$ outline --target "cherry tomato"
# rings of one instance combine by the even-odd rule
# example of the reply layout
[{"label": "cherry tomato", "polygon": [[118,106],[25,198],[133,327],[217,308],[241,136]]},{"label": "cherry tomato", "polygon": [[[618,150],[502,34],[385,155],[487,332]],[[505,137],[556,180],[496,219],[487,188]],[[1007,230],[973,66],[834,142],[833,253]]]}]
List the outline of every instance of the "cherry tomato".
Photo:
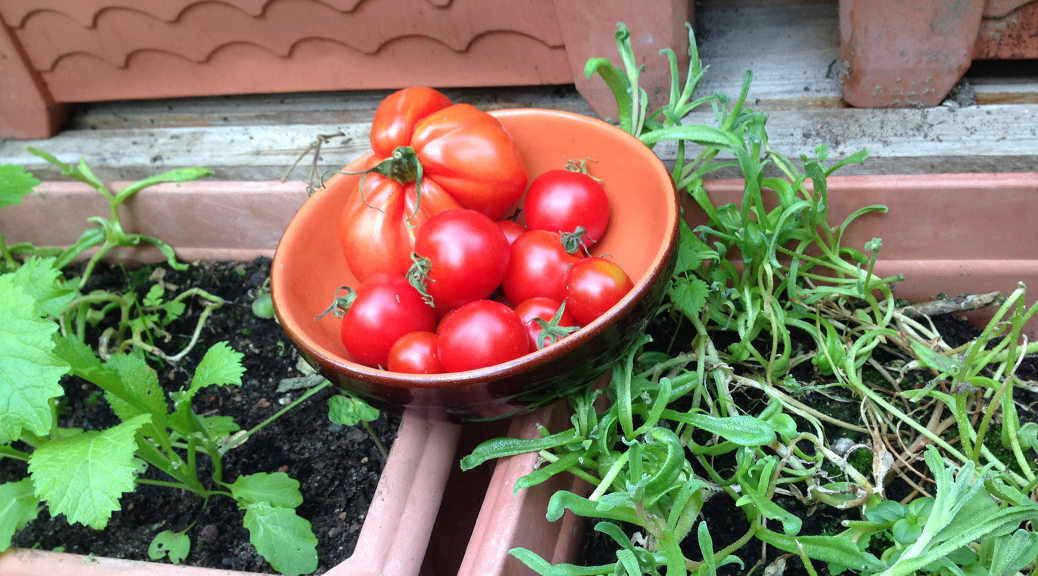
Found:
[{"label": "cherry tomato", "polygon": [[497,225],[505,235],[510,246],[520,235],[528,231],[526,228],[514,221],[510,220],[500,220],[496,222]]},{"label": "cherry tomato", "polygon": [[529,340],[526,328],[515,312],[503,304],[486,300],[480,300],[466,304],[445,319],[439,335],[438,352],[441,363],[448,372],[457,372],[478,369],[510,361],[525,355],[529,350]]},{"label": "cherry tomato", "polygon": [[586,326],[611,308],[625,296],[633,287],[633,283],[621,267],[610,261],[596,257],[589,257],[581,260],[572,266],[566,275],[565,282],[567,298],[567,309],[581,326]]},{"label": "cherry tomato", "polygon": [[[515,307],[515,312],[526,325],[529,337],[530,353],[538,350],[538,339],[542,342],[541,348],[549,346],[553,343],[552,334],[556,337],[555,341],[564,337],[578,327],[570,312],[564,309],[556,325],[552,325],[551,321],[562,306],[559,302],[550,298],[536,297],[525,301]],[[544,328],[534,319],[540,319],[548,323],[548,328]],[[569,327],[572,330],[564,330]]]},{"label": "cherry tomato", "polygon": [[586,174],[567,170],[553,170],[543,174],[534,180],[527,193],[525,205],[527,227],[531,230],[544,230],[563,233],[574,233],[578,226],[585,229],[585,244],[589,246],[600,240],[608,224],[609,218],[609,206],[608,199],[601,185]]},{"label": "cherry tomato", "polygon": [[455,307],[490,296],[501,282],[508,268],[509,252],[508,241],[493,220],[473,210],[458,209],[442,212],[432,217],[419,229],[415,242],[415,251],[420,257],[428,260],[426,290],[438,306]]},{"label": "cherry tomato", "polygon": [[565,286],[564,279],[567,268],[580,260],[579,255],[566,253],[559,233],[542,230],[532,230],[523,234],[512,244],[507,271],[502,283],[502,287],[508,299],[514,303],[520,303],[534,297],[546,297],[559,301],[565,299]]},{"label": "cherry tomato", "polygon": [[437,351],[437,335],[430,332],[412,332],[403,336],[394,343],[389,352],[388,363],[388,371],[395,372],[417,374],[436,374],[446,372],[439,361]]},{"label": "cherry tomato", "polygon": [[450,309],[439,319],[436,330],[438,336],[442,331],[444,324],[450,316],[451,316],[456,312],[457,308]]},{"label": "cherry tomato", "polygon": [[426,304],[420,295],[403,276],[381,274],[360,285],[342,323],[341,335],[344,346],[359,363],[369,366],[387,367],[390,348],[403,335],[417,331],[432,331],[435,327],[435,315],[432,307]]}]

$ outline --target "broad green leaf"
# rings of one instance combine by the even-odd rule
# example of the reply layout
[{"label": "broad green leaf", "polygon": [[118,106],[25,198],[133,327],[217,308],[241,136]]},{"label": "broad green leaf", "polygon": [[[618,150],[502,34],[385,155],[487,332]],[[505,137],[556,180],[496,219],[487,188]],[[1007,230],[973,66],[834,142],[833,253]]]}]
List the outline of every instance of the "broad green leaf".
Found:
[{"label": "broad green leaf", "polygon": [[312,573],[317,567],[317,540],[313,534],[310,522],[298,516],[293,508],[271,506],[264,502],[247,505],[243,524],[250,534],[250,541],[256,549],[273,568],[283,574],[297,575]]},{"label": "broad green leaf", "polygon": [[[123,385],[123,389],[131,394],[144,405],[148,407],[151,412],[162,415],[167,413],[168,407],[165,401],[163,391],[158,382],[158,377],[155,371],[141,358],[126,354],[111,355],[105,365],[117,373]],[[143,413],[139,408],[117,397],[110,392],[106,392],[105,397],[116,414],[125,422]]]},{"label": "broad green leaf", "polygon": [[870,521],[879,524],[896,521],[905,518],[905,507],[900,502],[887,500],[879,503],[876,506],[868,508],[865,513],[866,518]]},{"label": "broad green leaf", "polygon": [[226,438],[240,430],[240,426],[234,421],[232,416],[215,415],[213,416],[199,416],[203,427],[206,431],[211,439],[215,439]]},{"label": "broad green leaf", "polygon": [[198,366],[192,379],[191,385],[187,391],[176,395],[176,402],[178,406],[185,403],[189,406],[191,401],[196,393],[203,388],[209,386],[230,384],[241,385],[241,377],[245,370],[240,361],[245,356],[231,349],[226,341],[213,345],[207,352]]},{"label": "broad green leaf", "polygon": [[0,208],[13,205],[21,204],[24,196],[32,192],[34,187],[39,185],[40,181],[22,167],[3,163],[0,167]]},{"label": "broad green leaf", "polygon": [[676,277],[673,282],[670,292],[671,299],[687,317],[698,317],[701,310],[709,294],[709,286],[702,280],[697,278],[692,280]]},{"label": "broad green leaf", "polygon": [[693,232],[685,221],[681,219],[677,262],[674,274],[682,274],[700,267],[702,261],[698,251],[703,250],[708,248]]},{"label": "broad green leaf", "polygon": [[290,508],[296,508],[302,503],[303,499],[299,489],[300,483],[282,472],[271,473],[261,473],[239,476],[235,482],[229,486],[233,496],[237,500],[244,506],[264,502],[274,506]]},{"label": "broad green leaf", "polygon": [[10,482],[0,485],[0,553],[10,546],[13,535],[31,521],[37,517],[39,509],[39,501],[34,493],[31,478],[26,478],[18,482]]},{"label": "broad green leaf", "polygon": [[142,300],[143,305],[151,307],[160,306],[162,303],[165,290],[160,284],[154,284]]},{"label": "broad green leaf", "polygon": [[59,383],[61,376],[68,372],[69,366],[53,354],[55,345],[51,337],[58,329],[57,323],[40,318],[34,308],[34,300],[15,284],[14,274],[0,275],[0,432],[12,439],[18,439],[23,428],[41,436],[49,433],[51,425],[51,408],[48,400],[65,394]]},{"label": "broad green leaf", "polygon": [[50,316],[57,317],[61,311],[76,295],[76,291],[60,280],[61,272],[54,267],[55,258],[41,259],[33,256],[25,262],[13,275],[14,284],[20,287],[29,296],[34,299],[36,312],[43,316]]},{"label": "broad green leaf", "polygon": [[65,514],[70,523],[79,522],[96,529],[104,529],[113,511],[119,509],[119,497],[134,488],[134,474],[136,467],[133,460],[136,449],[135,435],[139,428],[150,422],[150,416],[142,415],[102,432],[91,431],[65,439],[50,441],[34,451],[29,460],[29,471],[35,487],[35,494],[47,503],[52,515]]},{"label": "broad green leaf", "polygon": [[776,441],[776,434],[769,424],[755,417],[742,415],[727,417],[717,417],[706,414],[692,414],[680,413],[669,409],[664,411],[663,418],[686,423],[720,436],[741,446],[759,446],[771,444]]},{"label": "broad green leaf", "polygon": [[156,535],[149,547],[148,551],[149,557],[153,560],[159,560],[168,555],[170,561],[174,564],[178,564],[186,558],[190,551],[191,545],[190,538],[185,534],[166,530]]},{"label": "broad green leaf", "polygon": [[357,398],[340,394],[329,398],[329,418],[332,422],[348,426],[353,426],[362,421],[368,422],[377,419],[379,415],[378,410],[372,407],[363,401]]},{"label": "broad green leaf", "polygon": [[891,533],[898,544],[905,545],[915,542],[922,533],[922,528],[918,525],[906,519],[900,519],[895,522],[891,529]]}]

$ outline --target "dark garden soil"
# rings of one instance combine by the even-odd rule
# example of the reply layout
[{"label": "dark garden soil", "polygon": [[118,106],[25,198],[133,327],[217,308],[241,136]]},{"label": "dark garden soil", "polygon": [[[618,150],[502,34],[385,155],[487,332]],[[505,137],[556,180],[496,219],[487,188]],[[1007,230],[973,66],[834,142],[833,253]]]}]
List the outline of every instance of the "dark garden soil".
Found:
[{"label": "dark garden soil", "polygon": [[[749,527],[745,515],[723,492],[706,501],[701,514],[708,523],[715,551],[732,544],[745,535]],[[750,573],[761,574],[764,568],[777,561],[784,562],[784,576],[808,576],[808,572],[799,558],[768,546],[763,562],[761,542],[752,539],[749,544],[736,551],[735,556],[743,561],[743,569],[735,563],[718,569],[719,576],[733,576]],[[836,534],[842,531],[841,520],[860,520],[858,511],[843,512],[827,506],[808,507],[793,498],[776,497],[774,502],[802,519],[802,535]],[[694,334],[687,322],[676,323],[665,315],[659,315],[652,322],[648,331],[656,338],[645,349],[679,353]],[[619,547],[611,537],[593,529],[600,519],[588,519],[585,523],[585,538],[580,563],[586,566],[614,564]],[[964,317],[949,314],[932,318],[935,327],[952,347],[962,345],[980,336],[982,329],[969,323]],[[857,404],[848,404],[818,393],[809,393],[797,397],[816,410],[852,422],[858,422]],[[1026,389],[1018,389],[1015,396],[1021,421],[1033,421],[1038,415],[1038,394]],[[766,400],[754,390],[739,390],[735,395],[738,404],[752,413],[761,409]],[[1038,382],[1038,356],[1030,356],[1022,360],[1016,374],[1024,381]],[[896,480],[885,488],[888,499],[900,500],[913,491],[902,480]],[[794,377],[803,385],[819,377],[809,363],[803,363],[794,369]],[[683,541],[682,548],[687,558],[700,558],[698,543],[694,533]],[[856,442],[869,440],[835,427],[825,430],[829,438],[847,436]],[[798,335],[791,331],[794,347],[813,348],[815,344],[804,334]],[[723,332],[712,337],[719,350],[738,339]],[[828,576],[830,572],[824,562],[815,562],[814,567],[819,576]],[[630,538],[640,530],[632,524],[618,523]],[[726,470],[723,461],[719,459],[714,465],[723,476],[730,476],[733,470]],[[1000,419],[996,418],[988,439],[998,438]],[[797,417],[799,429],[803,429],[806,423]],[[701,476],[706,476],[705,470],[695,470]],[[883,361],[881,350],[874,356]],[[994,449],[997,439],[988,446]]]},{"label": "dark garden soil", "polygon": [[[231,415],[244,431],[254,427],[304,392],[276,393],[281,379],[303,376],[296,368],[298,357],[293,346],[276,321],[260,319],[252,314],[250,290],[259,289],[269,274],[270,259],[260,258],[248,264],[202,262],[181,273],[160,265],[129,269],[105,266],[95,271],[84,293],[97,288],[123,292],[128,282],[142,298],[152,284],[162,281],[170,297],[188,288],[199,287],[228,301],[211,315],[195,349],[176,366],[156,364],[161,382],[167,393],[187,387],[195,367],[211,345],[223,341],[242,354],[245,371],[242,386],[209,387],[193,401],[196,413]],[[318,542],[319,574],[351,556],[383,466],[380,453],[364,428],[332,424],[327,417],[327,400],[335,391],[325,390],[290,411],[223,457],[225,480],[231,481],[241,474],[283,471],[300,482],[304,502],[296,511],[312,523]],[[13,545],[116,558],[147,560],[147,549],[153,537],[164,530],[188,530],[193,545],[185,563],[197,566],[274,573],[271,567],[257,554],[242,523],[243,514],[231,498],[215,496],[208,502],[189,492],[143,484],[121,500],[123,509],[114,513],[106,529],[100,532],[80,525],[69,526],[64,517],[51,518],[46,511],[15,536]],[[99,430],[119,423],[95,386],[70,376],[63,381],[67,395],[61,399],[62,426]],[[172,341],[155,343],[169,354],[177,351],[188,342],[203,305],[190,303],[184,318],[171,325]],[[400,417],[384,413],[371,425],[388,449],[395,437]],[[27,474],[23,462],[0,460],[0,483],[19,479]],[[148,470],[146,478],[165,479],[160,471]],[[198,472],[204,483],[210,478],[210,468]],[[88,343],[97,344],[97,331],[88,334]]]}]

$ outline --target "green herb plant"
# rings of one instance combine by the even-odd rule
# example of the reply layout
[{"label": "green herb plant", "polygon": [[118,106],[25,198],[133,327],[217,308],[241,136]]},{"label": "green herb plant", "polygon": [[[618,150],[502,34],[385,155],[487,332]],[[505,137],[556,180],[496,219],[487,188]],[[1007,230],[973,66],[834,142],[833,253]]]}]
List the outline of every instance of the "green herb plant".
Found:
[{"label": "green herb plant", "polygon": [[[161,248],[175,268],[184,268],[162,240],[122,232],[117,205],[137,191],[156,182],[191,180],[209,172],[201,169],[175,171],[138,182],[112,196],[83,163],[73,168],[37,151],[67,173],[95,187],[112,202],[112,219],[92,219],[99,227],[87,231],[76,245],[60,252],[26,245],[3,246],[3,271],[0,275],[0,443],[0,457],[27,462],[28,477],[0,485],[0,552],[10,546],[13,535],[47,507],[52,516],[65,515],[69,522],[104,529],[121,496],[142,484],[187,490],[207,500],[212,496],[233,498],[245,513],[243,522],[257,551],[277,570],[286,574],[305,574],[317,569],[316,542],[310,523],[295,513],[302,500],[298,482],[281,472],[243,475],[230,479],[223,477],[223,456],[281,415],[311,397],[320,387],[310,390],[268,419],[246,432],[228,416],[198,414],[191,406],[196,394],[211,386],[241,385],[242,357],[224,342],[212,346],[195,368],[189,387],[166,396],[147,358],[179,362],[194,345],[209,314],[224,303],[222,299],[194,288],[168,299],[162,283],[152,286],[144,297],[100,291],[83,294],[79,291],[100,255],[93,256],[82,277],[65,280],[61,270],[79,253],[97,245],[103,251],[144,240]],[[87,431],[59,426],[59,400],[65,394],[60,381],[68,373],[96,385],[122,423],[107,429]],[[148,341],[185,312],[185,300],[194,295],[206,303],[188,347],[178,355],[167,355]],[[156,536],[148,553],[154,558],[167,557],[176,564],[190,552],[189,527],[179,532],[165,531]],[[0,201],[9,206],[27,194],[37,181],[22,170],[0,165]],[[84,342],[85,325],[96,324],[112,311],[118,311],[117,327],[104,329],[98,353]],[[209,458],[211,473],[203,476],[199,458]]]},{"label": "green herb plant", "polygon": [[[1038,306],[1026,307],[1024,286],[1005,299],[980,338],[957,348],[947,345],[919,307],[898,305],[890,288],[901,276],[881,278],[873,272],[882,242],[878,237],[859,247],[845,246],[844,233],[860,215],[886,212],[885,206],[864,206],[836,225],[830,225],[828,179],[840,167],[867,159],[864,150],[828,165],[829,151],[824,145],[797,163],[769,148],[764,115],[745,108],[751,74],[736,101],[718,94],[692,99],[704,72],[690,28],[690,69],[682,86],[672,51],[670,103],[649,114],[627,28],[621,24],[615,36],[625,72],[600,59],[588,61],[587,74],[599,73],[618,99],[620,127],[651,147],[666,141],[678,142],[673,179],[701,208],[707,223],[693,229],[683,223],[668,301],[658,313],[674,319],[673,333],[655,344],[648,335],[613,367],[609,386],[570,395],[571,427],[560,432],[542,428],[540,439],[490,439],[461,461],[464,470],[501,456],[537,451],[545,465],[517,481],[516,489],[533,486],[565,471],[592,485],[589,496],[561,490],[551,497],[546,517],[557,521],[565,511],[600,520],[594,528],[616,542],[616,562],[598,566],[553,565],[526,549],[511,552],[540,575],[712,575],[727,564],[739,565],[744,572],[766,567],[778,557],[795,556],[813,576],[824,562],[831,573],[1010,575],[1033,569],[1038,556],[1035,456],[1038,426],[1020,420],[1012,392],[1025,384],[1014,374],[1023,357],[1038,350],[1020,335]],[[730,508],[744,515],[749,529],[731,544],[717,549],[703,508],[712,498],[731,498]],[[742,203],[717,206],[703,188],[702,176],[720,169],[737,169],[744,175]],[[806,534],[794,507],[832,507],[846,514],[842,533]],[[1002,416],[1001,440],[1010,460],[992,453],[983,442],[997,412]],[[682,124],[689,112],[709,104],[717,126]],[[852,407],[847,413],[831,414],[809,399],[821,397]],[[871,474],[863,473],[850,462],[857,450],[871,451]],[[912,490],[903,502],[887,499],[889,484],[896,480]],[[678,338],[678,326],[689,323],[691,338]],[[922,377],[928,383],[917,389],[906,384]],[[758,554],[758,568],[743,564]]]}]

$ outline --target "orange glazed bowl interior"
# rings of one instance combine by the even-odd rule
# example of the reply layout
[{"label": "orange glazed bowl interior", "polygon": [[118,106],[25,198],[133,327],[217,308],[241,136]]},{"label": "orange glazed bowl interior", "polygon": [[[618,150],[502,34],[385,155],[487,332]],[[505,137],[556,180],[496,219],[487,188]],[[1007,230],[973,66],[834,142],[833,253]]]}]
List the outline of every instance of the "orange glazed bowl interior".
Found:
[{"label": "orange glazed bowl interior", "polygon": [[[307,360],[332,382],[385,408],[413,407],[444,411],[454,419],[477,419],[501,417],[550,402],[586,384],[602,373],[634,343],[662,302],[674,266],[679,214],[677,196],[670,176],[661,161],[637,139],[604,122],[584,116],[552,110],[522,109],[491,112],[517,142],[531,182],[544,172],[565,167],[566,159],[590,158],[588,172],[602,181],[610,203],[610,223],[601,240],[592,247],[592,255],[604,255],[622,266],[634,283],[634,289],[606,314],[556,344],[513,361],[473,371],[433,375],[413,375],[388,372],[355,363],[340,339],[341,320],[330,313],[317,322],[314,318],[328,307],[338,287],[359,285],[348,268],[339,243],[340,216],[347,197],[355,185],[317,191],[290,222],[273,259],[271,288],[275,309],[282,326]],[[357,171],[367,155],[342,171]],[[358,181],[360,176],[336,175]]]}]

